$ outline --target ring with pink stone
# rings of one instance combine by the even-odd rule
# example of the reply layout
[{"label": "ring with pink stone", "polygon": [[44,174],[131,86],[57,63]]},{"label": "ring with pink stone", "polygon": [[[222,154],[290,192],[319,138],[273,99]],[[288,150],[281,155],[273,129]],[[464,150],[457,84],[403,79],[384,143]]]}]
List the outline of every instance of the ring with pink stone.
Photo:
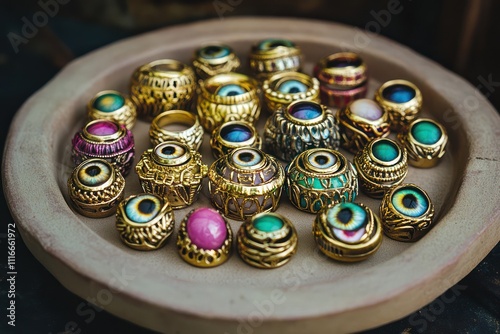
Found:
[{"label": "ring with pink stone", "polygon": [[124,126],[109,120],[95,120],[86,124],[72,139],[72,158],[76,166],[79,165],[82,161],[93,158],[100,158],[109,162],[117,168],[123,176],[127,175],[132,167],[135,151],[134,139],[131,131]]},{"label": "ring with pink stone", "polygon": [[182,259],[188,263],[194,266],[206,268],[218,266],[227,261],[232,253],[232,245],[233,235],[231,227],[225,218],[216,210],[209,208],[199,208],[189,212],[182,221],[180,225],[177,241],[177,248]]}]

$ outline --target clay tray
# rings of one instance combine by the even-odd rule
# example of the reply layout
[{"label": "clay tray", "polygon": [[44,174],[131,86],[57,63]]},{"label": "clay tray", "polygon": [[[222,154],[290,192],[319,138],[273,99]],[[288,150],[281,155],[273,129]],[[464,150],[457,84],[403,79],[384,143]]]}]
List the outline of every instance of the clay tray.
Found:
[{"label": "clay tray", "polygon": [[[313,333],[325,331],[348,332],[370,328],[404,317],[433,300],[472,270],[500,239],[498,196],[500,173],[498,162],[500,118],[490,104],[465,81],[434,63],[387,39],[368,34],[369,42],[359,49],[359,30],[340,25],[306,20],[263,18],[239,18],[203,22],[164,29],[125,40],[101,49],[73,62],[25,103],[17,115],[9,133],[3,164],[5,192],[14,218],[25,243],[40,262],[69,290],[84,298],[95,297],[99,306],[116,315],[145,327],[169,333],[232,333],[253,331],[257,333]],[[205,42],[220,41],[232,46],[245,64],[251,44],[268,37],[283,37],[296,42],[303,50],[306,62],[304,71],[310,74],[314,63],[327,54],[348,49],[359,52],[367,63],[371,74],[369,98],[383,81],[398,78],[410,80],[419,86],[424,96],[424,115],[436,119],[446,127],[450,140],[447,153],[439,166],[432,169],[410,169],[405,182],[415,182],[426,190],[436,205],[436,225],[422,240],[413,244],[398,242],[385,238],[379,251],[365,262],[353,264],[338,263],[318,254],[310,232],[314,215],[297,211],[284,196],[278,211],[291,219],[299,233],[299,251],[288,265],[274,270],[261,270],[248,266],[236,255],[220,267],[209,269],[195,268],[183,262],[176,252],[174,233],[165,248],[152,252],[133,251],[122,244],[115,229],[113,216],[105,219],[89,219],[75,213],[68,205],[66,182],[71,170],[70,139],[84,123],[86,102],[101,89],[116,89],[127,92],[130,75],[138,65],[161,58],[172,58],[188,63],[196,47]],[[133,130],[136,141],[136,162],[143,150],[149,147],[147,123],[140,121]],[[133,171],[127,178],[126,196],[141,192],[137,177]],[[201,151],[207,165],[213,161],[206,133]],[[202,193],[195,206],[209,206],[206,179]],[[359,200],[378,212],[379,201],[360,195]],[[189,209],[175,211],[177,225]],[[268,114],[263,112],[259,125],[260,132]],[[241,223],[231,220],[232,230],[236,232]]]}]

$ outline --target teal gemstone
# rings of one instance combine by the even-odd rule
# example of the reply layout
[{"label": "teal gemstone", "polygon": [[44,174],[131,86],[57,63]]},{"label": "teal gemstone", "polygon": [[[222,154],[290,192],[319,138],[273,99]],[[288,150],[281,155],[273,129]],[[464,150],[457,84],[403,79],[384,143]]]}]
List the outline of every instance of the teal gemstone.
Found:
[{"label": "teal gemstone", "polygon": [[306,85],[301,82],[297,80],[287,80],[280,85],[278,89],[281,93],[288,94],[293,94],[297,93],[306,92],[308,89],[307,85]]},{"label": "teal gemstone", "polygon": [[265,232],[274,232],[280,230],[284,225],[283,221],[274,215],[269,214],[267,215],[262,215],[253,220],[253,224],[254,228],[260,231]]},{"label": "teal gemstone", "polygon": [[125,103],[124,97],[120,95],[115,93],[108,93],[100,96],[96,99],[95,100],[93,104],[93,108],[103,112],[112,112],[117,110],[121,108]]},{"label": "teal gemstone", "polygon": [[412,136],[420,143],[427,145],[431,145],[437,143],[441,137],[442,133],[439,127],[434,123],[430,121],[422,121],[413,125],[411,132]]},{"label": "teal gemstone", "polygon": [[378,141],[372,145],[372,152],[375,157],[379,160],[381,161],[388,162],[392,161],[398,157],[400,151],[396,144],[389,140],[380,140]]}]

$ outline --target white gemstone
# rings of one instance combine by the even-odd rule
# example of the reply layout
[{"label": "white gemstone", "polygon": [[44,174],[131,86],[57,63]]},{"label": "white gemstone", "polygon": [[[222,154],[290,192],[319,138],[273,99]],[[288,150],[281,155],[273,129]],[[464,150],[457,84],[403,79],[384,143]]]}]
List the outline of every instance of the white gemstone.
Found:
[{"label": "white gemstone", "polygon": [[360,99],[353,102],[349,107],[353,115],[366,119],[371,121],[380,119],[382,116],[382,110],[377,103],[372,100],[368,99]]}]

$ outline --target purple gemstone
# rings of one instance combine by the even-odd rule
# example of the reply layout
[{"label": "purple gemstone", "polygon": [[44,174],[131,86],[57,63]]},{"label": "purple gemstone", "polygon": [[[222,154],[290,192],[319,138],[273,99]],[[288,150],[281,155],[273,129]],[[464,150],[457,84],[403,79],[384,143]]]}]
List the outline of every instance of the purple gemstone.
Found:
[{"label": "purple gemstone", "polygon": [[306,120],[311,120],[316,118],[322,115],[322,111],[323,112],[321,108],[318,104],[309,102],[301,102],[303,103],[298,103],[292,106],[289,110],[290,115],[295,118],[297,119]]},{"label": "purple gemstone", "polygon": [[219,249],[223,244],[227,237],[227,231],[225,221],[221,215],[215,210],[208,208],[200,208],[192,212],[187,221],[186,227],[188,236],[193,244],[202,249],[211,250]]},{"label": "purple gemstone", "polygon": [[118,125],[112,122],[103,120],[102,121],[98,121],[92,124],[87,127],[87,132],[93,135],[98,136],[104,136],[111,135],[117,132],[119,128],[118,129]]}]

